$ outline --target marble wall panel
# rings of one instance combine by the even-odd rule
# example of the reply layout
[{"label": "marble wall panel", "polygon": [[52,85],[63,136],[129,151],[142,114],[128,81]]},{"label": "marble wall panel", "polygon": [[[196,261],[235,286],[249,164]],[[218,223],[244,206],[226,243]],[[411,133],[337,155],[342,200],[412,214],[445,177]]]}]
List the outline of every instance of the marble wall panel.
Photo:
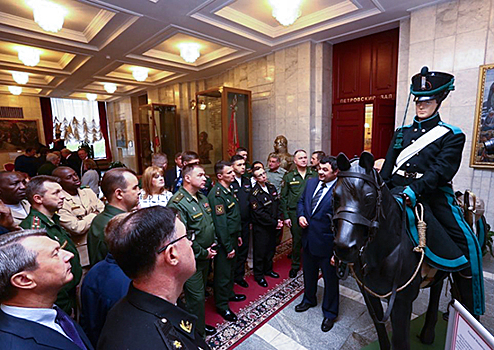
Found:
[{"label": "marble wall panel", "polygon": [[[485,62],[488,63],[494,63],[494,25],[488,30],[487,37],[486,51]],[[494,9],[492,12],[494,13]]]},{"label": "marble wall panel", "polygon": [[[436,19],[436,6],[425,7],[415,11],[411,17],[410,44],[413,44],[434,39],[435,35]],[[420,30],[416,30],[416,28],[420,28]]]},{"label": "marble wall panel", "polygon": [[454,1],[455,2],[450,2],[442,3],[437,5],[436,19],[435,38],[441,38],[450,36],[455,35],[457,31],[458,17],[458,9],[459,3]]},{"label": "marble wall panel", "polygon": [[487,34],[487,28],[478,30],[458,34],[456,40],[454,69],[459,70],[472,68],[476,68],[484,62]]},{"label": "marble wall panel", "polygon": [[445,37],[435,41],[434,52],[434,66],[430,68],[439,71],[453,71],[454,66],[455,48],[456,40],[456,36],[453,35]]},{"label": "marble wall panel", "polygon": [[490,9],[491,5],[489,1],[481,0],[459,0],[458,15],[457,33],[465,33],[470,31],[485,30],[488,26],[490,15]]},{"label": "marble wall panel", "polygon": [[409,56],[408,79],[415,74],[419,73],[423,66],[433,67],[434,47],[434,40],[430,40],[422,42],[410,44]]},{"label": "marble wall panel", "polygon": [[470,106],[474,107],[476,103],[477,92],[478,76],[478,66],[474,68],[458,71],[456,69],[454,73],[455,77],[455,91],[451,92],[452,99],[448,102],[454,107]]}]

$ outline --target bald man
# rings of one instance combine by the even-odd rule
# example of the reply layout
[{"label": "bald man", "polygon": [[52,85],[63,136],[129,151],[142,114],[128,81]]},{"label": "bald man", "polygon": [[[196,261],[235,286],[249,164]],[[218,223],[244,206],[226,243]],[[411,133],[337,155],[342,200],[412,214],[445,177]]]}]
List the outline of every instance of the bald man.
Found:
[{"label": "bald man", "polygon": [[65,198],[63,206],[58,213],[60,217],[60,224],[71,236],[78,249],[81,259],[82,266],[89,265],[89,260],[87,248],[87,234],[94,218],[105,209],[102,201],[98,199],[93,191],[88,187],[81,187],[81,183],[79,178],[74,169],[65,166],[56,168],[52,174],[60,179],[60,184],[64,192]]}]

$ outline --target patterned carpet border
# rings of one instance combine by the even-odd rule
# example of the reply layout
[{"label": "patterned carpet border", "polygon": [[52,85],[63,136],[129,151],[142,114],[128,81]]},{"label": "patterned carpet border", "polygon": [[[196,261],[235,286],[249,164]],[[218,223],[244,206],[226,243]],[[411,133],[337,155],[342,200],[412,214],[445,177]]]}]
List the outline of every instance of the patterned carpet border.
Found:
[{"label": "patterned carpet border", "polygon": [[[300,271],[296,278],[292,279],[288,278],[259,297],[237,313],[238,320],[236,323],[226,322],[218,326],[216,334],[206,339],[210,347],[215,350],[225,350],[237,345],[246,337],[267,321],[287,305],[302,292],[304,287],[303,280],[303,275]],[[289,242],[284,242],[278,247],[275,261],[281,259],[285,253],[289,250]]]}]

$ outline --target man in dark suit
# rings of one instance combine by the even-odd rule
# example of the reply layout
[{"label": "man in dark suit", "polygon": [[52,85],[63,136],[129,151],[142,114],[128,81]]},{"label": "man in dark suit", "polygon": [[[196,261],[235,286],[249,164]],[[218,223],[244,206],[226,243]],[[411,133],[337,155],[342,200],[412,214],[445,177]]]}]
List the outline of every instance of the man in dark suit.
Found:
[{"label": "man in dark suit", "polygon": [[66,313],[54,305],[59,290],[73,279],[70,262],[74,255],[70,252],[62,248],[58,242],[49,238],[44,230],[27,230],[8,233],[1,236],[0,241],[0,347],[5,350],[28,349],[32,350],[41,349],[87,350],[94,349],[80,326],[75,323]]},{"label": "man in dark suit", "polygon": [[182,168],[182,152],[178,152],[175,156],[174,161],[175,159],[175,166],[170,168],[166,170],[165,177],[165,185],[170,191],[173,190],[173,187],[176,179],[181,176]]},{"label": "man in dark suit", "polygon": [[324,156],[318,166],[318,178],[313,178],[308,181],[297,206],[297,213],[299,224],[303,229],[302,238],[304,285],[305,289],[303,301],[295,307],[295,311],[300,312],[306,311],[317,304],[316,294],[319,268],[321,268],[325,285],[322,306],[324,318],[321,327],[323,332],[329,331],[333,326],[338,315],[339,299],[339,289],[336,268],[329,263],[333,252],[333,241],[334,237],[331,227],[331,216],[333,215],[332,194],[338,171],[335,157]]}]

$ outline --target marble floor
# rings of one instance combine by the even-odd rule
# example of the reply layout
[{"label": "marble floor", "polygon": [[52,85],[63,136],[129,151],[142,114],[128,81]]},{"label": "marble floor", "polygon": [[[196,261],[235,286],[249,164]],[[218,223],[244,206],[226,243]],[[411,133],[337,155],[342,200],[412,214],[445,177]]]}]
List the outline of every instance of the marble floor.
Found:
[{"label": "marble floor", "polygon": [[[351,277],[340,283],[340,314],[332,330],[326,333],[321,332],[322,313],[320,306],[310,309],[303,313],[295,313],[294,308],[302,299],[301,295],[252,335],[239,345],[236,349],[241,350],[272,350],[276,349],[289,350],[321,349],[330,350],[356,350],[377,339],[371,319],[368,314],[361,295],[355,282]],[[494,335],[494,259],[487,255],[484,259],[484,277],[486,297],[486,313],[481,318],[481,323]],[[423,289],[414,303],[412,318],[425,313],[428,301],[428,289]],[[444,288],[441,297],[440,311],[446,311],[447,305],[450,299],[450,294],[445,292],[448,288]],[[319,282],[318,295],[319,306],[322,297],[323,285],[322,278]]]}]

